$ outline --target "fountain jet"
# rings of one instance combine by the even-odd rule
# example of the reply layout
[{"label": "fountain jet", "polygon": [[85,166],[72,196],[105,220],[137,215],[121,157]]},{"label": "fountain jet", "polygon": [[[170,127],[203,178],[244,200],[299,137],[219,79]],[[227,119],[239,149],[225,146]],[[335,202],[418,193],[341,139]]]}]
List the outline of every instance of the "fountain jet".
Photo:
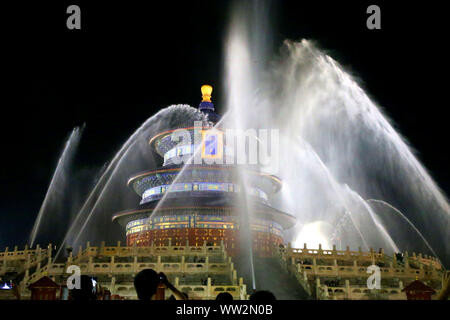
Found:
[{"label": "fountain jet", "polygon": [[84,125],[80,128],[78,127],[74,128],[66,142],[62,153],[59,159],[54,173],[34,224],[30,237],[30,247],[33,246],[39,233],[43,219],[46,219],[48,215],[57,213],[50,212],[49,207],[52,207],[56,211],[60,210],[59,206],[61,205],[62,196],[65,191],[68,175],[70,175],[69,168],[77,149],[85,126]]}]

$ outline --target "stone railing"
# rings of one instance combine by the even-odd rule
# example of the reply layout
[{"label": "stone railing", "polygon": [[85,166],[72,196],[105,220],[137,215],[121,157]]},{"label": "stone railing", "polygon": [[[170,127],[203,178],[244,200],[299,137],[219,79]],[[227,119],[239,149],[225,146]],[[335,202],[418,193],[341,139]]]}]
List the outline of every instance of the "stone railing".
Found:
[{"label": "stone railing", "polygon": [[131,257],[138,256],[136,257],[145,256],[164,256],[197,255],[202,255],[206,256],[211,255],[221,255],[226,257],[225,246],[145,246],[142,247],[138,246],[126,247],[118,245],[119,246],[107,246],[93,247],[88,243],[87,247],[83,250],[80,246],[77,256],[77,258],[104,256]]},{"label": "stone railing", "polygon": [[64,264],[50,264],[38,269],[35,272],[24,279],[26,287],[32,283],[38,280],[43,276],[47,276],[51,277],[52,276],[61,275],[65,274],[66,269],[66,265]]},{"label": "stone railing", "polygon": [[[215,299],[218,294],[222,292],[227,292],[231,294],[235,300],[245,300],[248,298],[246,286],[241,277],[237,283],[218,285],[213,285],[210,277],[206,278],[206,283],[180,284],[180,278],[176,276],[173,284],[178,290],[187,294],[190,299],[198,300],[199,299]],[[101,283],[102,286],[110,291],[112,295],[116,294],[127,299],[137,299],[133,283],[129,282],[117,283],[113,280],[109,283]],[[165,298],[168,299],[172,293],[170,290],[165,290]]]},{"label": "stone railing", "polygon": [[[224,274],[228,274],[232,280],[236,280],[237,276],[232,263],[149,263],[136,263],[132,262],[128,263],[113,263],[108,262],[104,263],[82,263],[77,265],[80,267],[81,274],[88,274],[94,276],[104,274],[110,275],[119,274],[135,274],[145,269],[153,269],[157,272],[163,272],[167,274],[174,273],[192,274],[199,273]],[[28,277],[26,284],[27,286],[45,275],[49,276],[64,275],[69,264],[50,264],[41,268]]]},{"label": "stone railing", "polygon": [[422,256],[422,254],[415,255],[417,254],[413,252],[413,255],[408,257],[407,257],[410,263],[413,262],[417,262],[421,265],[426,266],[430,266],[438,270],[442,270],[442,266],[438,259],[434,258],[436,257],[426,256],[428,255]]},{"label": "stone railing", "polygon": [[[283,256],[283,259],[314,259],[328,260],[326,259],[335,260],[352,260],[370,262],[382,262],[391,261],[396,266],[396,260],[395,256],[387,256],[382,248],[378,253],[371,248],[370,251],[366,252],[362,251],[360,247],[358,251],[351,251],[347,245],[346,250],[337,250],[335,245],[332,250],[323,250],[319,243],[319,249],[313,249],[307,248],[306,243],[304,248],[292,248],[289,244],[287,248],[278,249],[279,253]],[[429,266],[439,270],[442,266],[437,258],[431,256],[419,254],[417,256],[414,251],[411,256],[405,251],[404,256],[405,261],[412,262],[414,261],[423,266]]]},{"label": "stone railing", "polygon": [[129,263],[83,263],[79,264],[82,273],[92,274],[103,273],[110,274],[112,273],[117,274],[124,273],[128,274],[133,273],[137,273],[145,269],[153,269],[158,272],[171,273],[208,273],[206,272],[215,273],[228,273],[230,270],[230,265],[227,263],[172,263],[171,262],[165,263],[138,263],[131,262]]},{"label": "stone railing", "polygon": [[283,255],[287,258],[301,258],[332,259],[336,259],[338,260],[343,259],[372,261],[374,259],[377,261],[385,259],[385,255],[383,251],[379,252],[372,251],[366,252],[360,251],[351,251],[347,246],[347,250],[324,250],[320,247],[317,249],[309,249],[305,247],[303,249],[287,247],[281,250]]},{"label": "stone railing", "polygon": [[59,264],[50,263],[42,267],[38,263],[38,269],[31,275],[26,274],[26,278],[24,284],[27,286],[45,275],[51,277],[65,274],[66,268],[70,265],[76,265],[80,267],[81,274],[86,274],[94,276],[99,275],[106,275],[110,276],[124,274],[128,274],[133,275],[145,269],[152,269],[158,272],[163,272],[169,275],[172,274],[220,274],[227,275],[233,285],[236,285],[238,280],[237,276],[237,272],[234,268],[234,264],[229,256],[224,262],[209,262],[207,256],[204,262],[184,262],[184,256],[181,257],[181,262],[162,262],[159,255],[156,262],[138,262],[136,257],[134,257],[134,262],[114,262],[114,257],[108,262],[93,262],[94,257],[89,257],[88,261],[78,263],[70,258],[65,263]]},{"label": "stone railing", "polygon": [[223,292],[227,292],[231,294],[235,300],[240,300],[242,295],[241,291],[241,287],[237,285],[210,286],[197,286],[199,285],[191,286],[187,285],[179,286],[179,290],[183,292],[187,293],[190,299],[204,299],[211,300],[215,299],[217,295]]},{"label": "stone railing", "polygon": [[[215,299],[218,294],[222,292],[227,292],[231,294],[235,300],[243,300],[247,297],[246,286],[244,285],[220,285],[212,286],[209,280],[207,285],[179,285],[175,284],[175,286],[178,290],[187,294],[189,299],[198,300],[211,300]],[[113,294],[119,295],[128,299],[137,299],[136,291],[133,284],[129,283],[123,284],[116,284],[112,285],[108,284],[102,286],[107,289]],[[172,293],[170,290],[165,290],[165,299],[168,299]]]},{"label": "stone railing", "polygon": [[175,285],[179,290],[188,294],[189,298],[194,299],[215,299],[217,295],[223,292],[227,292],[231,294],[235,300],[245,300],[247,296],[246,286],[243,282],[242,278],[239,279],[239,283],[235,283],[227,285],[212,285],[211,277],[207,279],[207,285],[178,285],[180,279],[176,278],[175,281]]},{"label": "stone railing", "polygon": [[[286,260],[282,258],[282,256],[278,254],[278,259],[277,259],[280,265],[284,272],[292,274],[307,293],[310,297],[312,294],[311,289],[308,280],[306,272],[300,272],[296,266],[297,265],[289,265]],[[274,256],[278,253],[274,252]]]},{"label": "stone railing", "polygon": [[308,294],[310,297],[312,293],[311,288],[308,282],[308,278],[306,272],[302,272],[295,267],[296,266],[293,265],[289,266],[289,271],[292,273],[299,283]]},{"label": "stone railing", "polygon": [[369,289],[363,286],[330,287],[325,285],[320,285],[317,291],[321,293],[318,299],[341,300],[371,300],[375,299],[390,300],[406,300],[406,294],[402,290],[402,286],[389,288],[373,289]]},{"label": "stone railing", "polygon": [[[221,256],[226,258],[227,256],[224,246],[166,246],[126,247],[120,246],[120,241],[117,246],[108,246],[92,247],[88,242],[87,247],[83,250],[81,246],[77,255],[72,257],[74,261],[79,261],[91,257],[106,257],[110,256],[123,257],[129,257],[168,256],[179,256],[183,255],[188,256]],[[40,248],[39,245],[34,249],[30,249],[26,245],[24,250],[18,250],[17,245],[12,252],[8,247],[2,252],[0,252],[0,273],[2,266],[6,266],[5,262],[18,261],[28,262],[30,266],[51,256],[52,252],[51,244],[46,248]]]},{"label": "stone railing", "polygon": [[14,249],[14,251],[9,251],[8,248],[3,252],[0,253],[0,276],[8,272],[12,272],[21,273],[30,268],[35,266],[41,262],[48,259],[51,255],[52,249],[50,244],[47,249],[43,249],[38,246],[34,249],[30,249],[26,246],[24,250],[18,250],[17,245]]},{"label": "stone railing", "polygon": [[[8,246],[3,252],[0,252],[0,262],[5,261],[25,260],[29,259],[33,260],[37,260],[38,258],[43,259],[47,257],[48,253],[48,248],[40,248],[38,245],[36,249],[28,249],[27,245],[24,250],[18,250],[18,247],[16,246],[13,251],[9,251],[9,250]],[[52,247],[49,244],[50,248]]]},{"label": "stone railing", "polygon": [[[305,271],[307,275],[336,277],[368,277],[367,267],[357,266],[346,266],[324,265],[306,265],[296,264],[297,273],[301,274]],[[440,279],[440,276],[437,271],[432,269],[429,270],[423,269],[401,268],[389,267],[380,267],[381,277],[396,278],[413,278],[418,277],[422,279]]]}]

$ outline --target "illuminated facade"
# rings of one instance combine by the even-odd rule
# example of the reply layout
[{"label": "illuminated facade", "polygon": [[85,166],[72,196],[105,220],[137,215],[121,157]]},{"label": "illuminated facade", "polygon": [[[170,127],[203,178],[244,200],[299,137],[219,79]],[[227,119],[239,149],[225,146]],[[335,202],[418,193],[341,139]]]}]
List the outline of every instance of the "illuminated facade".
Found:
[{"label": "illuminated facade", "polygon": [[[141,198],[138,208],[118,213],[112,218],[126,228],[127,245],[147,246],[152,245],[189,245],[201,246],[205,243],[213,246],[223,243],[229,254],[235,254],[239,251],[241,216],[248,213],[241,206],[243,194],[251,201],[253,215],[249,219],[254,252],[261,256],[269,256],[274,245],[283,243],[282,230],[292,227],[295,223],[295,217],[270,207],[269,198],[281,189],[281,182],[277,177],[260,172],[257,167],[241,169],[234,165],[221,164],[227,155],[226,142],[221,128],[215,125],[219,118],[211,101],[212,86],[202,86],[203,99],[198,109],[206,115],[207,122],[193,123],[192,127],[173,127],[152,137],[149,142],[150,146],[163,160],[162,167],[132,176],[127,183]],[[243,188],[242,177],[245,173],[247,182]]]}]

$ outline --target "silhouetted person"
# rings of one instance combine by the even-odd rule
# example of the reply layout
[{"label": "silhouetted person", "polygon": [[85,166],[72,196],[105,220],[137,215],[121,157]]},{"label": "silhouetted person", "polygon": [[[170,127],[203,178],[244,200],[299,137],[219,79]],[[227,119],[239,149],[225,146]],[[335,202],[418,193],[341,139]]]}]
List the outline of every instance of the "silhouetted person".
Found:
[{"label": "silhouetted person", "polygon": [[264,290],[260,290],[262,291],[257,291],[252,294],[249,299],[252,302],[272,302],[276,300],[276,298],[274,294],[272,292]]},{"label": "silhouetted person", "polygon": [[152,269],[144,269],[137,274],[134,279],[134,286],[139,300],[151,300],[155,294],[160,280],[157,272]]},{"label": "silhouetted person", "polygon": [[219,301],[233,301],[233,296],[228,292],[223,292],[219,293],[216,297],[216,300]]},{"label": "silhouetted person", "polygon": [[176,300],[186,300],[185,296],[172,285],[168,280],[164,273],[157,273],[152,269],[144,269],[137,274],[134,279],[134,284],[137,295],[139,300],[146,300],[146,301],[154,299],[159,284],[163,284],[167,288],[172,291],[173,295]]},{"label": "silhouetted person", "polygon": [[95,296],[93,283],[92,278],[86,275],[81,275],[80,280],[80,289],[72,289],[71,292],[71,296],[73,300],[78,301],[88,301],[95,300]]}]

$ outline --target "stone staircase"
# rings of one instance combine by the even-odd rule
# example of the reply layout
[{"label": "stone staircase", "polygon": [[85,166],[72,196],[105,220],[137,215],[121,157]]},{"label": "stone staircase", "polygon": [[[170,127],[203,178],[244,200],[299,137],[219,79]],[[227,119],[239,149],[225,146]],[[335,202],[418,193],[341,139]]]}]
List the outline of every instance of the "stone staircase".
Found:
[{"label": "stone staircase", "polygon": [[[276,296],[277,300],[307,300],[311,298],[307,292],[303,289],[294,276],[287,273],[281,266],[277,259],[278,258],[259,258],[255,257],[253,262],[254,266],[255,276],[256,290],[267,290],[272,292]],[[253,290],[252,275],[251,268],[248,267],[248,257],[235,257],[232,259],[236,261],[236,268],[239,274],[244,278],[244,282],[247,286],[247,290],[248,294],[251,294]]]}]

